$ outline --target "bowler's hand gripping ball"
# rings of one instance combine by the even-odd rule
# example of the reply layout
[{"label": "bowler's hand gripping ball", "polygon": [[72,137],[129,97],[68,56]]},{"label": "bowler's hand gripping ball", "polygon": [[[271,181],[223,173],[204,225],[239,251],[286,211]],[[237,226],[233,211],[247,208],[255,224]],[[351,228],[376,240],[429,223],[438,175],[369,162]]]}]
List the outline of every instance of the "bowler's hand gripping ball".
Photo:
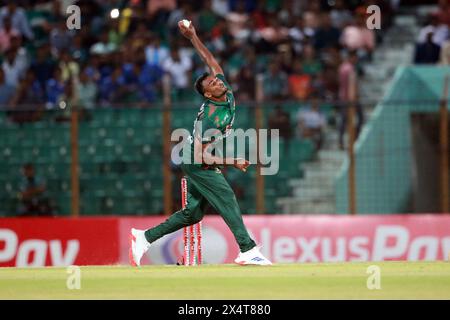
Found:
[{"label": "bowler's hand gripping ball", "polygon": [[185,19],[183,19],[182,22],[184,27],[189,28],[189,27],[191,23],[191,22]]}]

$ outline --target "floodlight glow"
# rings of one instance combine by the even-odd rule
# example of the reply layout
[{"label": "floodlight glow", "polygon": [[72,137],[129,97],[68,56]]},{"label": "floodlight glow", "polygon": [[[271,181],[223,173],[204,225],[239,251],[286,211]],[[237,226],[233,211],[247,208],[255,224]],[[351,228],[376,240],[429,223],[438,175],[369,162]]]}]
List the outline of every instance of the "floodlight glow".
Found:
[{"label": "floodlight glow", "polygon": [[116,9],[112,9],[110,13],[111,18],[114,19],[118,18],[120,13],[119,9],[115,8]]}]

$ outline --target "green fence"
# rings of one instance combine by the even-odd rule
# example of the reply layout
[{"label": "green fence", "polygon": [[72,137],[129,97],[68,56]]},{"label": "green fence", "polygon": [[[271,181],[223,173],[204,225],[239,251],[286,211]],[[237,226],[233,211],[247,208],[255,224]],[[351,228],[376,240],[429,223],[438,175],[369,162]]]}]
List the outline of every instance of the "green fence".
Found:
[{"label": "green fence", "polygon": [[[115,214],[138,215],[163,214],[162,105],[142,108],[122,107],[85,110],[80,113],[78,142],[79,152],[80,211],[82,215]],[[69,215],[71,211],[71,175],[70,114],[68,110],[43,111],[35,121],[15,121],[9,112],[0,112],[0,160],[2,164],[0,168],[0,216],[16,215],[20,208],[19,192],[22,180],[21,169],[24,163],[33,163],[37,175],[45,180],[47,188],[47,195],[52,201],[58,215]],[[267,213],[278,213],[279,209],[276,204],[276,198],[290,196],[292,191],[286,182],[288,178],[302,177],[302,163],[312,160],[315,151],[310,140],[292,138],[289,151],[281,157],[280,171],[276,176],[266,176],[265,187],[265,208]],[[256,171],[253,165],[246,174],[233,169],[224,170],[225,175],[236,192],[242,211],[246,214],[255,214],[255,183]],[[199,107],[198,103],[180,104],[174,103],[171,108],[171,119],[172,129],[183,128],[191,131]],[[234,127],[244,129],[255,128],[254,103],[239,105]],[[181,172],[176,166],[172,166],[172,177],[174,210],[181,206],[179,185]],[[282,106],[293,115],[305,105],[298,103],[291,103]],[[263,122],[265,127],[275,104],[266,104],[264,108],[264,117]],[[291,125],[295,127],[295,116],[291,117]],[[281,149],[287,141],[281,140]],[[247,146],[253,145],[254,141],[248,141]]]},{"label": "green fence", "polygon": [[[442,96],[445,75],[450,74],[450,67],[436,66],[417,66],[413,67],[403,67],[398,69],[387,93],[372,113],[369,123],[365,126],[355,145],[356,181],[356,213],[380,213],[385,214],[407,212],[411,210],[412,193],[414,177],[412,147],[411,116],[415,113],[437,113],[439,109],[439,103]],[[336,204],[337,212],[343,214],[348,213],[348,180],[349,162],[346,161],[338,175],[336,183]]]}]

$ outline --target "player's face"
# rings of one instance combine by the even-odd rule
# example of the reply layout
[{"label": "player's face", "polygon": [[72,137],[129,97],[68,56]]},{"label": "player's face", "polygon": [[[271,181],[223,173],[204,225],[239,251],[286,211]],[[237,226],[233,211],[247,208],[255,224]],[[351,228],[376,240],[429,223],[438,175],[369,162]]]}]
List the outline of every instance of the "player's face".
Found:
[{"label": "player's face", "polygon": [[209,76],[203,80],[203,84],[205,93],[205,96],[208,98],[212,97],[219,98],[223,96],[227,91],[227,89],[224,83],[219,79],[213,76]]}]

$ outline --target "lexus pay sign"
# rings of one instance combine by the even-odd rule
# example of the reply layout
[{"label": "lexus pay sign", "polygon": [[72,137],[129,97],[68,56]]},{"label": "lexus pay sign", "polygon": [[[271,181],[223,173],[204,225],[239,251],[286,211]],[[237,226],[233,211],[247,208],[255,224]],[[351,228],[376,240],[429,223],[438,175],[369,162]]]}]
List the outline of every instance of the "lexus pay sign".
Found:
[{"label": "lexus pay sign", "polygon": [[[90,264],[96,265],[118,263],[119,251],[117,244],[117,218],[97,218],[81,219],[59,218],[2,218],[0,222],[0,267],[29,267],[85,265]],[[105,247],[105,243],[110,244]]]},{"label": "lexus pay sign", "polygon": [[67,241],[67,245],[64,251],[61,240],[52,240],[48,241],[40,239],[32,239],[26,240],[20,243],[17,235],[13,230],[7,229],[0,229],[0,243],[3,242],[4,244],[3,250],[0,251],[0,264],[15,260],[14,265],[18,267],[36,267],[45,266],[47,259],[50,259],[52,266],[66,266],[74,263],[80,248],[80,244],[78,240],[74,239]]}]

